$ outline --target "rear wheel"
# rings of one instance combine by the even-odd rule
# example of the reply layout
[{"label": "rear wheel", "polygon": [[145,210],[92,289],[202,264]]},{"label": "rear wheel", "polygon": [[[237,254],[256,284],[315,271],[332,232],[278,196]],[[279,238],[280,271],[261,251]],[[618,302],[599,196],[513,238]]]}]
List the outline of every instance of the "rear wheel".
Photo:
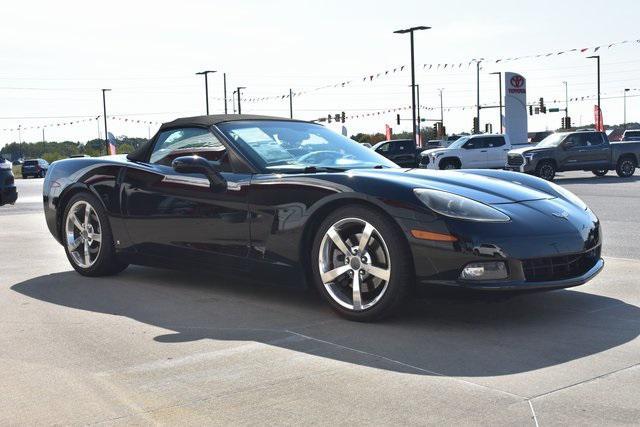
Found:
[{"label": "rear wheel", "polygon": [[619,177],[626,178],[633,176],[633,175],[637,166],[635,160],[631,157],[622,157],[618,162],[616,168],[616,172]]},{"label": "rear wheel", "polygon": [[599,170],[592,170],[592,173],[596,176],[601,177],[606,175],[609,171],[608,169],[603,169]]},{"label": "rear wheel", "polygon": [[413,282],[410,253],[398,227],[382,214],[366,207],[354,206],[337,210],[324,220],[315,236],[311,260],[314,279],[317,288],[333,309],[346,318],[358,321],[373,321],[390,315],[396,311],[406,297]]},{"label": "rear wheel", "polygon": [[543,161],[537,166],[536,171],[537,176],[548,181],[553,181],[556,171],[555,165],[549,161]]},{"label": "rear wheel", "polygon": [[88,193],[80,193],[71,198],[64,212],[62,234],[65,251],[70,263],[77,272],[86,276],[105,276],[119,273],[127,267],[127,263],[123,263],[116,258],[112,234],[107,216],[101,204],[96,197]]}]

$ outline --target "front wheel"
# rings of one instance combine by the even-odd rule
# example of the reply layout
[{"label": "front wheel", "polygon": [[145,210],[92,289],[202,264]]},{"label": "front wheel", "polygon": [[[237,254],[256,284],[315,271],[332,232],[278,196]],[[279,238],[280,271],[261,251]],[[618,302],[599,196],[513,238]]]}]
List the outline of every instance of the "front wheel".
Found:
[{"label": "front wheel", "polygon": [[413,273],[410,253],[401,230],[381,213],[365,207],[355,206],[338,209],[324,220],[315,236],[311,259],[314,281],[319,291],[332,307],[336,311],[342,316],[354,321],[371,321],[380,319],[394,313],[406,297],[413,282]]},{"label": "front wheel", "polygon": [[119,273],[126,268],[128,264],[120,262],[116,257],[112,233],[106,212],[97,198],[89,193],[80,193],[71,198],[64,212],[62,228],[63,243],[68,260],[77,272],[86,276],[106,276]]},{"label": "front wheel", "polygon": [[536,171],[536,175],[541,178],[548,181],[553,181],[556,171],[555,165],[549,161],[544,161],[537,166]]},{"label": "front wheel", "polygon": [[592,170],[592,173],[596,176],[601,177],[606,175],[609,171],[608,169],[603,169],[599,170]]},{"label": "front wheel", "polygon": [[619,177],[626,178],[633,176],[636,167],[636,163],[633,158],[629,157],[625,157],[620,159],[617,164],[616,172]]}]

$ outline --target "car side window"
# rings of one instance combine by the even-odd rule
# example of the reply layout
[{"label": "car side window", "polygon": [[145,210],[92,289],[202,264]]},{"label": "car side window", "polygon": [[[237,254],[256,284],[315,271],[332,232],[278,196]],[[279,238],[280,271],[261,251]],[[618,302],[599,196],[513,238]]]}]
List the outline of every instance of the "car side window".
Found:
[{"label": "car side window", "polygon": [[581,134],[572,134],[568,136],[567,136],[563,144],[566,149],[569,149],[578,148],[582,145],[584,140],[583,139]]},{"label": "car side window", "polygon": [[398,144],[399,151],[403,153],[412,151],[411,150],[412,141],[403,141]]},{"label": "car side window", "polygon": [[603,143],[603,139],[600,133],[590,133],[586,134],[584,139],[585,141],[585,146],[589,147],[602,145]]},{"label": "car side window", "polygon": [[488,138],[488,148],[495,148],[500,147],[505,145],[505,141],[504,137],[490,137],[492,138]]},{"label": "car side window", "polygon": [[376,152],[383,153],[388,153],[390,149],[391,144],[390,143],[386,143],[384,144],[383,144],[376,149]]},{"label": "car side window", "polygon": [[477,149],[486,148],[486,138],[480,137],[476,138],[474,138],[470,139],[467,143],[464,144],[463,148],[468,149]]},{"label": "car side window", "polygon": [[210,130],[199,128],[179,128],[161,132],[158,136],[153,148],[150,158],[151,163],[169,166],[174,159],[181,156],[192,155],[197,155],[204,158],[209,161],[220,162],[219,170],[226,172],[232,171],[226,147],[220,141]]}]

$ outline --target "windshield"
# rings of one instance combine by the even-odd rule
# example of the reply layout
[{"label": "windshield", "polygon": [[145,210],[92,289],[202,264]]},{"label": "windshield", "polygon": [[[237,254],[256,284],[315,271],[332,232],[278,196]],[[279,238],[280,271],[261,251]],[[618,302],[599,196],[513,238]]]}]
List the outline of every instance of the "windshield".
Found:
[{"label": "windshield", "polygon": [[448,148],[457,149],[462,147],[470,138],[467,136],[465,137],[461,137],[456,140],[450,144]]},{"label": "windshield", "polygon": [[557,147],[563,141],[567,134],[565,133],[556,133],[548,136],[536,145],[536,147],[542,148],[549,147]]},{"label": "windshield", "polygon": [[336,133],[320,125],[301,122],[277,121],[243,121],[223,123],[217,126],[228,138],[236,143],[241,151],[261,166],[268,169],[283,169],[318,168],[346,170],[356,168],[387,167],[397,167],[397,165],[384,157],[354,141]]}]

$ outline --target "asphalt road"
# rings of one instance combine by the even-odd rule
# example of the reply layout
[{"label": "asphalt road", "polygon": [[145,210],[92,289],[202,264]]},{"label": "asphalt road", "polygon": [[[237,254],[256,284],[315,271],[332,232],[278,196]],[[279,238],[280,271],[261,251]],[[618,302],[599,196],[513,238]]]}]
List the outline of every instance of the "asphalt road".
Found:
[{"label": "asphalt road", "polygon": [[573,425],[632,424],[640,423],[640,264],[639,259],[640,175],[624,182],[614,177],[598,179],[583,173],[570,173],[557,180],[583,198],[603,220],[605,271],[589,284],[573,289],[500,300],[462,295],[433,295],[411,302],[403,315],[380,324],[359,324],[338,319],[313,293],[201,274],[132,267],[114,278],[86,279],[72,271],[61,248],[48,233],[41,214],[40,180],[18,181],[20,196],[18,204],[0,209],[0,424],[184,424],[188,425],[269,424],[428,424]]}]

